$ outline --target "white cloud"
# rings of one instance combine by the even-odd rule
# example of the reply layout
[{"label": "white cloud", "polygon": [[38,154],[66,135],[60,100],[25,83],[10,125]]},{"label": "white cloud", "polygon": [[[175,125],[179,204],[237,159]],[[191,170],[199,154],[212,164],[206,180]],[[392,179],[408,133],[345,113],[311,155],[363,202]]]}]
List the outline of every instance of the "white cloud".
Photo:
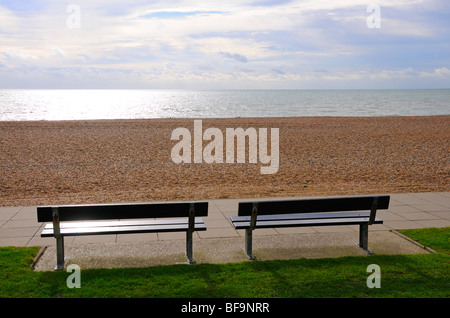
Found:
[{"label": "white cloud", "polygon": [[36,60],[38,59],[37,56],[27,53],[20,49],[10,48],[12,49],[8,49],[2,53],[0,53],[1,54],[8,60],[13,61],[17,61],[21,63],[25,61]]},{"label": "white cloud", "polygon": [[49,56],[49,57],[66,58],[67,58],[67,54],[60,48],[56,46],[49,46],[49,49],[51,52]]},{"label": "white cloud", "polygon": [[435,69],[431,72],[422,72],[421,75],[423,77],[440,77],[449,78],[450,76],[450,69],[447,68],[447,67],[444,67]]},{"label": "white cloud", "polygon": [[[13,76],[14,71],[26,66],[49,70],[43,73],[50,78],[60,77],[77,80],[76,72],[83,73],[85,79],[89,76],[93,82],[130,83],[141,85],[158,81],[170,83],[186,81],[223,83],[227,81],[276,82],[336,81],[341,80],[408,78],[431,76],[436,79],[448,75],[449,59],[448,48],[440,44],[447,42],[443,31],[449,28],[434,21],[433,16],[443,10],[442,1],[398,0],[394,1],[380,0],[375,2],[381,7],[382,29],[368,29],[366,23],[368,2],[364,0],[325,1],[319,0],[268,2],[257,5],[257,1],[248,0],[242,1],[155,1],[133,0],[126,3],[118,0],[76,1],[81,9],[81,28],[69,29],[66,22],[69,13],[65,10],[71,2],[57,3],[46,0],[39,9],[18,13],[0,6],[0,32],[7,36],[0,36],[0,61],[10,72],[2,76]],[[435,63],[418,55],[415,40],[425,41],[434,40],[433,49],[445,56]],[[389,51],[399,51],[409,58],[417,71],[410,70],[403,60],[392,61]],[[30,78],[38,74],[29,71]],[[328,70],[321,74],[317,69]]]},{"label": "white cloud", "polygon": [[17,25],[18,27],[18,20],[10,10],[0,7],[0,32],[2,33],[13,32],[17,32],[18,30]]}]

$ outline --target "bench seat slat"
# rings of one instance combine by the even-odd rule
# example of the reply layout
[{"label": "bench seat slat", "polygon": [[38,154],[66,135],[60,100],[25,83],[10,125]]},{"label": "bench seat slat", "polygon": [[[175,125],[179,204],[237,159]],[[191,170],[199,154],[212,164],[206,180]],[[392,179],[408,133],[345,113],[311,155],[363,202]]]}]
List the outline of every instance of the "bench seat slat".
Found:
[{"label": "bench seat slat", "polygon": [[[369,217],[363,217],[361,218],[343,218],[321,219],[308,219],[286,220],[281,220],[259,221],[256,222],[256,228],[288,227],[315,226],[347,225],[364,224],[369,222]],[[250,227],[250,221],[241,221],[239,222],[233,222],[236,229],[246,229]],[[374,222],[376,224],[381,224],[384,222],[380,219],[376,218]]]},{"label": "bench seat slat", "polygon": [[[312,213],[284,214],[262,215],[257,215],[257,221],[282,220],[290,220],[313,219],[318,219],[341,218],[352,218],[369,217],[371,212],[327,212],[325,213]],[[249,216],[231,216],[232,222],[250,221],[251,217]]]},{"label": "bench seat slat", "polygon": [[[70,236],[93,235],[116,234],[146,233],[163,232],[188,231],[188,223],[182,223],[178,224],[148,224],[144,225],[114,226],[86,227],[71,227],[61,228],[60,232],[62,236]],[[53,228],[45,228],[40,235],[43,237],[51,237],[54,235]],[[195,231],[205,231],[206,227],[204,223],[195,223]]]},{"label": "bench seat slat", "polygon": [[[177,224],[188,224],[188,218],[180,218],[178,219],[173,219],[155,220],[151,219],[139,220],[128,220],[106,221],[92,221],[70,222],[60,222],[60,229],[69,228],[97,227],[110,226],[126,226],[149,225],[155,225],[162,224],[160,225]],[[203,218],[195,218],[195,224],[203,223]],[[49,223],[45,225],[45,229],[53,229],[53,223]]]}]

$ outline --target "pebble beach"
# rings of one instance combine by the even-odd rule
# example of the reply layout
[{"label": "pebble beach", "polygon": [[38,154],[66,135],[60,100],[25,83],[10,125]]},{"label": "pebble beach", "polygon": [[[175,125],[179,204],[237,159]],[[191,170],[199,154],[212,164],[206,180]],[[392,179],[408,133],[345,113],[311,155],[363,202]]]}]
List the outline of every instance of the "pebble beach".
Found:
[{"label": "pebble beach", "polygon": [[[0,206],[27,206],[57,204],[109,203],[272,197],[354,195],[391,193],[450,191],[450,116],[404,116],[400,117],[306,117],[202,119],[203,130],[211,127],[220,129],[225,135],[226,128],[279,128],[279,170],[272,174],[260,174],[261,163],[176,163],[172,160],[171,151],[178,141],[170,139],[175,128],[183,127],[193,132],[194,119],[93,120],[87,121],[20,121],[0,122]],[[204,139],[203,148],[210,141]]]}]

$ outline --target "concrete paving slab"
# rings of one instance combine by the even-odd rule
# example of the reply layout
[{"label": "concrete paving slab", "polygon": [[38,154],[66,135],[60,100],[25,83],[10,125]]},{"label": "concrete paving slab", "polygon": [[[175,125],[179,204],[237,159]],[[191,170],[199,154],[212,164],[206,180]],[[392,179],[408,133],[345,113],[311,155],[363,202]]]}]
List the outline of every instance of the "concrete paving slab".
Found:
[{"label": "concrete paving slab", "polygon": [[424,227],[450,227],[450,222],[449,220],[445,220],[440,219],[436,220],[423,220],[415,221]]},{"label": "concrete paving slab", "polygon": [[2,207],[1,210],[0,216],[0,220],[8,220],[10,219],[19,212],[22,207]]},{"label": "concrete paving slab", "polygon": [[430,212],[430,214],[434,215],[440,218],[440,219],[449,220],[450,220],[450,210],[442,212]]}]

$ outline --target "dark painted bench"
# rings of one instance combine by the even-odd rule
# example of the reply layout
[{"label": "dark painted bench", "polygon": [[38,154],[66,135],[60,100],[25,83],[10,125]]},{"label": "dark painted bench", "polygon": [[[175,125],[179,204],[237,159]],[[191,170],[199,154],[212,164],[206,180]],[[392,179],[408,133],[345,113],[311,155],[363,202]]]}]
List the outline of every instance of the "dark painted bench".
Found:
[{"label": "dark painted bench", "polygon": [[38,222],[49,222],[42,231],[41,237],[56,237],[57,265],[56,269],[64,269],[64,237],[71,236],[142,233],[165,232],[186,232],[186,255],[189,263],[194,263],[192,246],[193,240],[192,236],[194,231],[205,231],[206,227],[201,217],[208,215],[208,202],[177,202],[173,203],[152,203],[128,204],[82,205],[48,206],[37,207]]},{"label": "dark painted bench", "polygon": [[263,228],[298,227],[326,226],[341,225],[360,225],[359,246],[368,253],[372,253],[368,248],[368,226],[372,224],[383,224],[382,220],[376,218],[376,213],[377,209],[388,209],[390,197],[386,195],[381,196],[366,196],[344,197],[322,198],[291,200],[244,202],[239,202],[238,216],[231,216],[232,223],[237,230],[241,229],[245,229],[245,248],[249,259],[254,260],[252,249],[252,234],[253,230]]}]

